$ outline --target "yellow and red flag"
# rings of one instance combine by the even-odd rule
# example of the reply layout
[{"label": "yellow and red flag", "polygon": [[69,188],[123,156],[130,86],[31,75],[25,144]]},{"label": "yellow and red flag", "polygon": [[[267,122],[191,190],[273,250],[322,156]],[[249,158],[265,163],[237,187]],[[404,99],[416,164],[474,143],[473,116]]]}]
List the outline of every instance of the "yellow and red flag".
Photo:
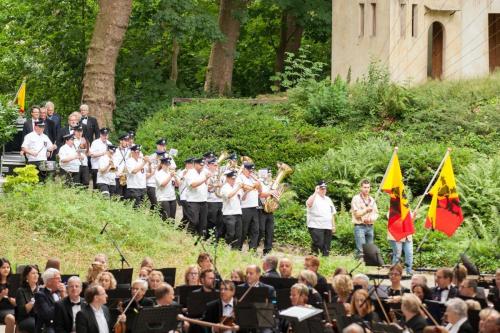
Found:
[{"label": "yellow and red flag", "polygon": [[448,155],[445,160],[437,181],[429,192],[432,198],[427,217],[425,227],[440,231],[451,237],[459,226],[460,226],[463,220],[462,210],[461,209],[450,155]]},{"label": "yellow and red flag", "polygon": [[24,114],[25,110],[25,105],[26,87],[26,83],[24,79],[16,95],[14,102],[15,103],[19,106],[19,112],[22,114]]},{"label": "yellow and red flag", "polygon": [[385,175],[381,188],[382,190],[390,195],[390,205],[388,226],[388,230],[397,242],[398,241],[415,233],[415,231],[403,182],[403,178],[398,157],[395,151]]}]

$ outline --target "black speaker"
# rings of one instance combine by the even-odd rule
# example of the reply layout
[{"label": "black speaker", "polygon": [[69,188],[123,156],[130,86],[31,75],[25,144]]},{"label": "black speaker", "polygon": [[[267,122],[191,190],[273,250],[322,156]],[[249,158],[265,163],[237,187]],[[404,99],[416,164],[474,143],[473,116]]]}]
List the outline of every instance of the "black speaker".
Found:
[{"label": "black speaker", "polygon": [[363,247],[363,259],[366,266],[372,266],[381,267],[384,265],[384,261],[381,255],[381,253],[378,247],[374,244],[364,244]]}]

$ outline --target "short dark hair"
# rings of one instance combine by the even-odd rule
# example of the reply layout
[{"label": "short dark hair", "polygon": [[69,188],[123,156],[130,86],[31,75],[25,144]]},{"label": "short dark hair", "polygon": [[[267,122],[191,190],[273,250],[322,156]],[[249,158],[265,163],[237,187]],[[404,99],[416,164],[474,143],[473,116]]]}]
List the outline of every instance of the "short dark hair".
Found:
[{"label": "short dark hair", "polygon": [[362,179],[360,182],[360,186],[362,186],[366,184],[371,185],[370,181],[367,179]]},{"label": "short dark hair", "polygon": [[467,283],[467,287],[470,288],[472,288],[476,293],[478,285],[477,280],[471,279],[467,279],[463,280]]},{"label": "short dark hair", "polygon": [[200,279],[204,279],[208,273],[215,273],[213,269],[206,269],[202,271],[200,275]]},{"label": "short dark hair", "polygon": [[170,293],[171,292],[173,292],[173,288],[167,283],[164,282],[160,284],[160,286],[156,289],[154,290],[154,294],[156,299],[160,299],[164,297]]},{"label": "short dark hair", "polygon": [[275,270],[278,266],[278,258],[276,256],[272,255],[269,255],[265,257],[264,261],[269,265],[271,269]]},{"label": "short dark hair", "polygon": [[95,297],[95,296],[99,294],[99,289],[97,288],[101,285],[96,284],[92,284],[86,288],[84,295],[85,300],[87,303],[88,304],[92,303]]},{"label": "short dark hair", "polygon": [[437,271],[441,271],[443,273],[443,277],[450,280],[450,282],[453,278],[453,271],[451,269],[447,268],[442,268]]},{"label": "short dark hair", "polygon": [[210,260],[211,263],[212,261],[210,254],[209,254],[205,252],[198,254],[198,256],[197,263],[199,264],[203,261],[207,259]]},{"label": "short dark hair", "polygon": [[36,109],[40,110],[40,106],[36,105],[32,105],[34,106],[31,106],[30,111],[31,114],[34,110],[35,109]]},{"label": "short dark hair", "polygon": [[221,287],[224,286],[228,289],[232,290],[230,291],[235,291],[235,285],[233,281],[229,280],[223,280],[221,284]]}]

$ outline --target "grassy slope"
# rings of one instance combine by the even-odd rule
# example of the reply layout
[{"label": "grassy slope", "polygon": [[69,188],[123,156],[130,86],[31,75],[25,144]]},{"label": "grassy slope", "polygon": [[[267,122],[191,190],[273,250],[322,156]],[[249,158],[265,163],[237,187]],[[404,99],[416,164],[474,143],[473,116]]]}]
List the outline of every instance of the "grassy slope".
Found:
[{"label": "grassy slope", "polygon": [[[194,246],[194,238],[183,231],[175,229],[172,224],[165,223],[157,216],[145,208],[137,211],[125,203],[106,200],[97,193],[64,188],[57,183],[50,183],[43,186],[37,186],[31,193],[23,194],[19,193],[0,196],[0,224],[2,228],[0,235],[0,257],[7,257],[14,264],[36,263],[43,265],[48,257],[59,257],[63,263],[62,270],[66,273],[78,273],[85,277],[87,268],[96,253],[103,252],[109,255],[111,268],[118,268],[120,259],[106,235],[100,236],[99,232],[106,221],[110,222],[107,230],[117,241],[131,265],[137,269],[144,255],[152,257],[157,267],[177,267],[177,282],[182,281],[184,268],[196,262],[197,254],[203,251],[201,244]],[[223,276],[227,277],[233,268],[244,269],[245,265],[252,263],[260,264],[261,259],[257,256],[244,252],[231,251],[226,246],[219,246],[217,265]],[[354,260],[344,257],[323,260],[323,273],[330,275],[337,266],[341,265],[350,269],[355,265]],[[295,262],[296,272],[302,267],[300,252],[290,256]],[[207,250],[213,253],[213,248],[208,245]]]}]

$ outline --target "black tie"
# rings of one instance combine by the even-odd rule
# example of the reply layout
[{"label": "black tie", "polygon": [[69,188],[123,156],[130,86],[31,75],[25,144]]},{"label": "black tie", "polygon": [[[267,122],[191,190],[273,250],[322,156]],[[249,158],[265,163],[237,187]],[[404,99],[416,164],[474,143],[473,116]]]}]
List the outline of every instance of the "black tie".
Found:
[{"label": "black tie", "polygon": [[75,306],[80,306],[81,305],[81,301],[76,303],[71,302],[73,308],[74,305]]},{"label": "black tie", "polygon": [[232,307],[232,305],[230,304],[227,304],[223,307],[227,308],[225,307]]},{"label": "black tie", "polygon": [[86,120],[89,118],[86,116],[82,116],[81,120],[82,118],[82,120]]}]

